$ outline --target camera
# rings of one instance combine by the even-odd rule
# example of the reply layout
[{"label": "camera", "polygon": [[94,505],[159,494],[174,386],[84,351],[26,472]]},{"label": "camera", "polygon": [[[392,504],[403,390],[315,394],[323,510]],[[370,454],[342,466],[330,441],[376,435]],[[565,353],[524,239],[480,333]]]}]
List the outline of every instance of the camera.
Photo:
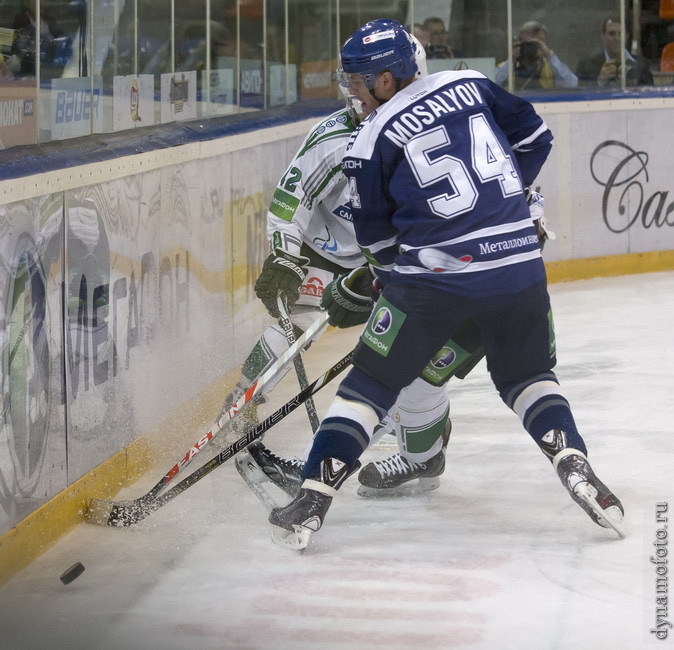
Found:
[{"label": "camera", "polygon": [[520,43],[520,53],[518,59],[523,67],[528,67],[535,63],[538,56],[538,44],[531,41],[524,41]]},{"label": "camera", "polygon": [[430,58],[451,58],[447,45],[434,45],[430,44],[427,49],[427,53]]}]

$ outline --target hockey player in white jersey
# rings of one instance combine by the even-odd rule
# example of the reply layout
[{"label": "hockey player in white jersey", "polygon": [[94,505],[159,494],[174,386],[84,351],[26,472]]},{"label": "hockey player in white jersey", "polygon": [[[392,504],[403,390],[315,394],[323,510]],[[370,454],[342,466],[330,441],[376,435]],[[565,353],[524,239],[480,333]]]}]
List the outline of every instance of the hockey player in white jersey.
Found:
[{"label": "hockey player in white jersey", "polygon": [[[291,310],[290,318],[299,330],[305,331],[317,317],[321,305],[330,312],[330,324],[340,328],[365,324],[373,305],[370,286],[373,281],[366,260],[356,242],[347,187],[341,164],[348,140],[369,107],[362,107],[350,97],[345,108],[330,115],[311,130],[279,182],[269,207],[267,229],[271,250],[254,289],[272,316],[278,317],[277,296],[282,293]],[[448,396],[444,386],[451,375],[465,376],[483,356],[479,334],[467,325],[454,339],[443,346],[434,365],[402,392],[390,415],[384,418],[379,435],[395,430],[400,452],[388,458],[365,465],[359,475],[361,497],[412,493],[436,488],[445,466],[445,452],[451,428]],[[226,401],[225,408],[236,402],[241,393],[287,348],[287,339],[280,324],[274,324],[267,328],[244,363],[238,385]],[[299,491],[302,461],[284,458],[273,453],[261,443],[253,443],[248,451],[267,477],[293,496]],[[417,46],[418,76],[426,74],[424,48]],[[280,379],[281,375],[264,389],[267,394]]]},{"label": "hockey player in white jersey", "polygon": [[407,32],[397,21],[382,19],[365,24],[345,44],[340,55],[350,90],[365,102],[373,98],[379,105],[352,135],[343,163],[358,243],[388,279],[354,353],[353,367],[338,388],[337,395],[316,434],[301,475],[303,482],[297,497],[286,506],[272,510],[269,520],[293,549],[302,547],[320,527],[338,489],[357,465],[378,424],[402,391],[420,372],[442,344],[466,321],[475,321],[482,337],[490,375],[505,404],[518,414],[525,429],[550,461],[571,496],[597,524],[620,531],[623,509],[619,500],[597,477],[588,463],[585,444],[555,375],[555,340],[541,249],[526,206],[525,188],[532,185],[551,148],[552,134],[530,103],[511,95],[476,71],[442,72],[420,79]]}]

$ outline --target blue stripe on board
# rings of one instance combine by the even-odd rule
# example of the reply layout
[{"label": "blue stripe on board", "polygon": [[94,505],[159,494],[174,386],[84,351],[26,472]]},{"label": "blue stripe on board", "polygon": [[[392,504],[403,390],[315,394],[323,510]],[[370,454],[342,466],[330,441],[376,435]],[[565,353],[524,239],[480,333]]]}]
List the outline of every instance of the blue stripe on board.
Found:
[{"label": "blue stripe on board", "polygon": [[342,102],[325,99],[298,103],[286,107],[253,113],[243,113],[238,115],[143,127],[128,131],[90,135],[78,138],[47,142],[34,145],[22,145],[0,152],[0,180],[4,180],[104,161],[190,143],[207,141],[225,137],[328,115],[343,106]]}]

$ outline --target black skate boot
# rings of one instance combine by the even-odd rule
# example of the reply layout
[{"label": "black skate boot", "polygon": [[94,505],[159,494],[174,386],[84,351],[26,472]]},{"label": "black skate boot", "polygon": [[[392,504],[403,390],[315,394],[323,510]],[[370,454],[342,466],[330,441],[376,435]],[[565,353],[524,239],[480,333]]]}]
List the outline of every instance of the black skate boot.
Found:
[{"label": "black skate boot", "polygon": [[603,527],[611,528],[622,538],[624,534],[620,525],[624,515],[624,510],[620,501],[597,477],[583,453],[573,448],[566,448],[557,453],[552,460],[554,468],[573,499],[582,507],[594,522]]},{"label": "black skate boot", "polygon": [[260,442],[255,442],[248,446],[247,450],[266,478],[292,497],[297,496],[302,482],[300,476],[304,463],[296,458],[288,459],[280,457],[275,454],[268,449]]},{"label": "black skate boot", "polygon": [[338,489],[345,480],[361,465],[357,462],[351,470],[342,462],[333,458],[328,458],[321,462],[321,480],[307,479],[303,482],[298,494],[288,505],[273,509],[270,514],[269,521],[273,526],[272,531],[272,538],[275,543],[299,551],[305,549],[308,545],[312,535],[322,527],[325,516]]},{"label": "black skate boot", "polygon": [[440,475],[444,472],[446,451],[451,429],[451,421],[448,420],[443,433],[443,445],[441,450],[434,456],[423,463],[416,463],[405,458],[399,452],[383,460],[369,463],[362,469],[358,476],[360,485],[356,493],[362,497],[375,498],[395,496],[408,496],[418,494],[438,488],[440,484]]}]

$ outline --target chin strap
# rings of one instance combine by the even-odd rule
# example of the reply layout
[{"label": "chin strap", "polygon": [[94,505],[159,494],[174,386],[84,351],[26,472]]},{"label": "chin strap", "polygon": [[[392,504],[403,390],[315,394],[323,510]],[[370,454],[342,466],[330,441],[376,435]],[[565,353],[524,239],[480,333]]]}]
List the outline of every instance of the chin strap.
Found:
[{"label": "chin strap", "polygon": [[373,98],[381,105],[387,102],[389,100],[385,99],[382,99],[378,97],[377,96],[374,89],[370,89],[369,91]]}]

